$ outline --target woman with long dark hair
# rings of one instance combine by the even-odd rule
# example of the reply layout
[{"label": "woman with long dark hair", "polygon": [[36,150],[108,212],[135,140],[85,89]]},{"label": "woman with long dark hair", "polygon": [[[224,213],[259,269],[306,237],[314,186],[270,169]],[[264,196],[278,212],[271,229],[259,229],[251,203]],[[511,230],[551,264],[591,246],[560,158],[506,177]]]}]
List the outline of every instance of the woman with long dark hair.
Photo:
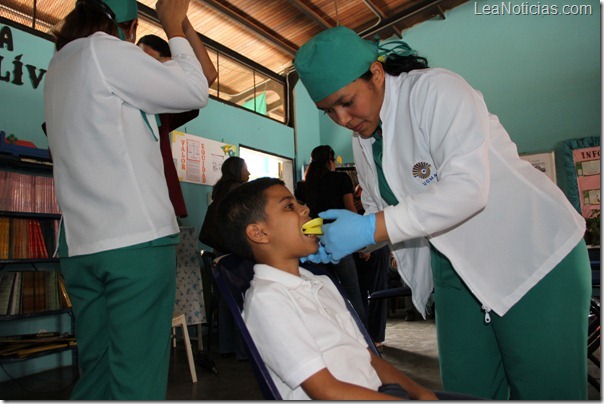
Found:
[{"label": "woman with long dark hair", "polygon": [[[212,190],[212,203],[215,208],[205,214],[215,215],[204,220],[210,220],[215,229],[213,236],[216,245],[213,248],[213,253],[217,256],[229,253],[218,230],[218,226],[220,226],[220,219],[217,215],[219,202],[231,191],[249,180],[250,174],[244,159],[237,156],[231,156],[224,161],[221,167],[222,177],[217,181]],[[246,359],[245,346],[241,336],[235,325],[234,320],[225,302],[222,298],[219,302],[218,312],[219,320],[218,325],[219,347],[219,351],[221,355],[229,355],[234,353],[239,359]]]},{"label": "woman with long dark hair", "polygon": [[[298,183],[294,193],[297,199],[309,207],[311,217],[316,218],[319,213],[331,209],[345,209],[356,213],[356,208],[354,204],[354,190],[352,181],[346,173],[336,171],[335,154],[332,148],[328,145],[322,145],[313,149],[310,163],[306,170],[304,180]],[[346,291],[353,306],[366,326],[367,324],[365,305],[362,298],[354,258],[350,254],[341,258],[338,263],[318,264],[323,266],[337,277]]]},{"label": "woman with long dark hair", "polygon": [[217,181],[212,190],[212,200],[220,201],[226,194],[239,185],[248,181],[250,174],[248,170],[246,162],[243,158],[236,156],[231,156],[224,161],[221,167],[221,178]]}]

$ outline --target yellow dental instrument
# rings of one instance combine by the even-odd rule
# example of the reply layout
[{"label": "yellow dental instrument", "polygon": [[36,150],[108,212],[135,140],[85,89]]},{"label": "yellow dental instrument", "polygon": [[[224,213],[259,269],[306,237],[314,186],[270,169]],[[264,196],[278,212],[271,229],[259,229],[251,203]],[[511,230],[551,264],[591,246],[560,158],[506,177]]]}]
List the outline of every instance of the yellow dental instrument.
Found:
[{"label": "yellow dental instrument", "polygon": [[302,227],[302,232],[305,234],[319,235],[323,235],[322,228],[323,223],[323,219],[321,218],[315,218],[305,223]]}]

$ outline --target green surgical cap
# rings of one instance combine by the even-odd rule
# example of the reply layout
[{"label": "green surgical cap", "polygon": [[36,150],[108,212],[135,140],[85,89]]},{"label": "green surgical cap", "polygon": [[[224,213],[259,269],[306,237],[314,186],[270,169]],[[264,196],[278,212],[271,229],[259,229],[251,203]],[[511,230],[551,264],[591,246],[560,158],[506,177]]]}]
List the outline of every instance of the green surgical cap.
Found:
[{"label": "green surgical cap", "polygon": [[378,49],[375,43],[361,38],[355,31],[342,26],[338,26],[322,32],[311,39],[299,49],[295,57],[294,65],[304,86],[314,102],[318,102],[349,84],[368,71],[370,66],[378,57]]},{"label": "green surgical cap", "polygon": [[111,9],[115,14],[117,23],[120,23],[133,20],[138,18],[138,9],[136,0],[103,0]]}]

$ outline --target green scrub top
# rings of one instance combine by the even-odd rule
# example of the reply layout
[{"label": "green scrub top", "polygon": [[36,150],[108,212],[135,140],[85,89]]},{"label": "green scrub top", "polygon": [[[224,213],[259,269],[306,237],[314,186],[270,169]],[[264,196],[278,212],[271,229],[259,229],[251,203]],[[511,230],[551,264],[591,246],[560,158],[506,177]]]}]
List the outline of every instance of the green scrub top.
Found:
[{"label": "green scrub top", "polygon": [[383,140],[381,126],[380,122],[380,127],[376,130],[372,136],[375,140],[372,146],[373,155],[375,164],[377,171],[378,180],[380,193],[381,197],[390,205],[397,205],[398,201],[387,182],[385,178],[382,165],[383,145]]}]

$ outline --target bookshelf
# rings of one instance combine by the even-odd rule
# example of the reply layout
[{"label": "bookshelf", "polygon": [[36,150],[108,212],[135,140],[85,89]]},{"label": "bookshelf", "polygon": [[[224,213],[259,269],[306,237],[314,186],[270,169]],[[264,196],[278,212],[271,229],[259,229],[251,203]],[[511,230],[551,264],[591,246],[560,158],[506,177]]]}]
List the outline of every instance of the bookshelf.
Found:
[{"label": "bookshelf", "polygon": [[77,369],[77,350],[75,338],[75,319],[60,271],[59,258],[54,258],[61,215],[55,198],[52,165],[48,160],[23,157],[0,153],[0,324],[11,322],[20,322],[31,328],[48,316],[69,316],[69,330],[53,330],[40,332],[16,334],[10,331],[21,327],[12,326],[0,336],[0,364],[23,361],[69,350],[72,354],[72,365]]}]

